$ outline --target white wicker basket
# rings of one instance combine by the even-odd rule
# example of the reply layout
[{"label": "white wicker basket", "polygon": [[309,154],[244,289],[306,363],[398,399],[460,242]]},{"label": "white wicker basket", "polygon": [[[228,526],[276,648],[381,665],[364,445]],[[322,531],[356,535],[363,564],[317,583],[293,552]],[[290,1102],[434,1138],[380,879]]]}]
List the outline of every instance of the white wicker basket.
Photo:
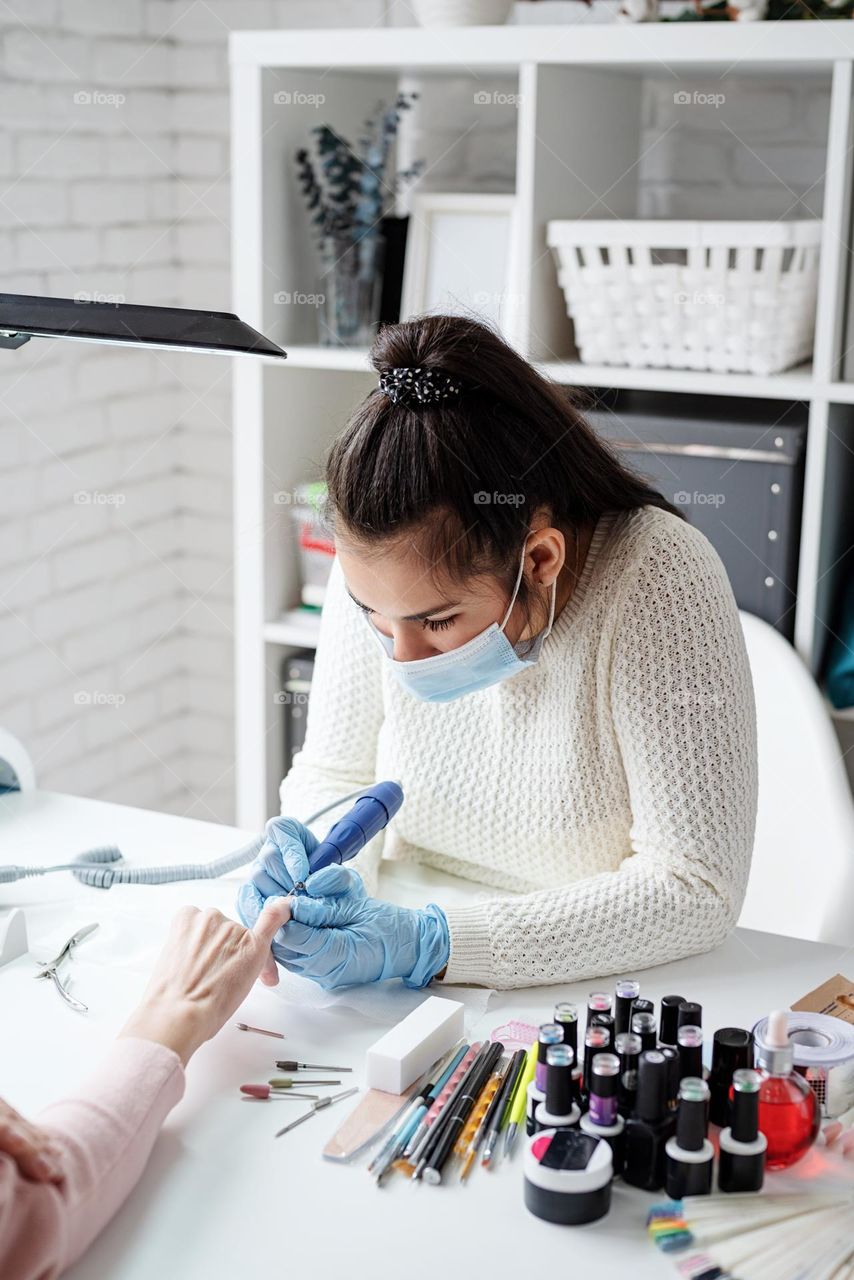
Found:
[{"label": "white wicker basket", "polygon": [[742,372],[765,375],[785,370],[809,357],[812,349],[821,222],[814,220],[766,222],[561,220],[548,222],[548,243],[557,253],[560,279],[581,359],[584,363]]}]

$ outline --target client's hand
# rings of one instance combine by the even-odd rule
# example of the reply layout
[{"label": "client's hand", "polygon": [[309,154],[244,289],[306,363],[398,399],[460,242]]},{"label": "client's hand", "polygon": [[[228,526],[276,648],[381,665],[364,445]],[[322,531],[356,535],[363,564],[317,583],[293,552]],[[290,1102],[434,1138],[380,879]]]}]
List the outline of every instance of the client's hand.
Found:
[{"label": "client's hand", "polygon": [[154,1040],[174,1050],[185,1064],[202,1043],[213,1037],[244,1000],[268,959],[273,936],[290,918],[290,903],[283,897],[269,899],[251,931],[213,909],[201,910],[184,906],[177,915],[141,1002],[120,1034]]},{"label": "client's hand", "polygon": [[[290,971],[311,979],[326,989],[401,977],[408,986],[419,988],[427,985],[447,964],[450,952],[449,929],[443,912],[432,904],[424,910],[411,910],[368,897],[359,876],[353,871],[338,867],[336,897],[300,896],[292,900],[292,917],[273,949],[277,959]],[[315,896],[322,885],[317,883],[323,872],[315,874]],[[344,892],[344,876],[350,881]]]},{"label": "client's hand", "polygon": [[35,1182],[60,1181],[63,1175],[61,1165],[61,1152],[45,1131],[38,1126],[29,1122],[6,1103],[0,1100],[0,1153],[10,1156],[14,1159],[21,1174]]}]

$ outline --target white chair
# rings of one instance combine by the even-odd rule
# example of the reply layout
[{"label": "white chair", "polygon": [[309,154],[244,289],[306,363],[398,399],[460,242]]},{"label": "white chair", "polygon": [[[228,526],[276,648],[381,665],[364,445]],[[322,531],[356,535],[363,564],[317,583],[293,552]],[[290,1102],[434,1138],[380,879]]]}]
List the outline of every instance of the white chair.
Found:
[{"label": "white chair", "polygon": [[35,786],[35,772],[32,760],[21,743],[9,732],[0,727],[0,790],[32,790]]},{"label": "white chair", "polygon": [[840,748],[822,694],[797,653],[768,623],[743,612],[741,616],[755,690],[758,730],[759,788],[758,816],[751,872],[739,924],[743,927],[845,946],[854,944],[854,803]]}]

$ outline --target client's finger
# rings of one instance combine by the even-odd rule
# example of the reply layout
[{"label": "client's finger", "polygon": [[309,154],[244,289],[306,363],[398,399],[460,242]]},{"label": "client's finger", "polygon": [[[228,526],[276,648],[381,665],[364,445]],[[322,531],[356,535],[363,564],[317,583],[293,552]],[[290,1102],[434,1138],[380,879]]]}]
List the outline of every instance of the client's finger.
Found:
[{"label": "client's finger", "polygon": [[269,947],[279,929],[291,919],[291,900],[285,896],[279,896],[267,900],[253,928],[254,934],[262,944]]},{"label": "client's finger", "polygon": [[275,986],[279,984],[278,965],[271,950],[265,959],[259,978],[264,985],[271,986]]}]

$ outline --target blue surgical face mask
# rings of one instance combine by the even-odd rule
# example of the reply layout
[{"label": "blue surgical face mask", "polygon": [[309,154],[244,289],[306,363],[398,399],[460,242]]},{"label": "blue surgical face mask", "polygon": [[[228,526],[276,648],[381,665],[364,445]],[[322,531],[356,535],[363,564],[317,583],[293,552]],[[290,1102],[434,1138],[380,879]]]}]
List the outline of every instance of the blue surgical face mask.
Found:
[{"label": "blue surgical face mask", "polygon": [[393,640],[379,631],[368,614],[363,614],[373,634],[378,639],[393,672],[399,683],[410,693],[421,700],[434,703],[447,702],[498,683],[533,665],[539,658],[543,643],[552,629],[556,599],[556,579],[552,586],[549,620],[546,629],[533,639],[513,646],[503,632],[517,598],[524,568],[525,552],[524,547],[519,570],[509,606],[500,625],[494,622],[482,632],[457,648],[422,659],[398,661],[393,658]]}]

